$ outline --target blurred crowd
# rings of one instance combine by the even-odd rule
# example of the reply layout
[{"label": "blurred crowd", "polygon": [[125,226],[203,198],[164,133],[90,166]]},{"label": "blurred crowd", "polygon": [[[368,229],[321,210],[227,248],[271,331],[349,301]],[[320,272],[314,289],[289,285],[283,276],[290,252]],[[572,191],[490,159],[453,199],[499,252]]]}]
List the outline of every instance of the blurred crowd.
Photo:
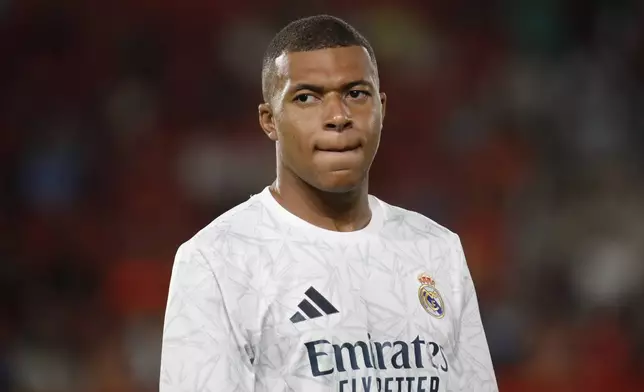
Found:
[{"label": "blurred crowd", "polygon": [[270,183],[274,175],[274,149],[257,124],[262,53],[275,31],[293,18],[327,12],[344,18],[365,33],[377,52],[383,90],[388,93],[389,103],[380,152],[372,171],[371,192],[388,202],[421,212],[459,234],[476,283],[488,339],[502,391],[644,391],[644,123],[644,2],[632,0],[398,0],[233,2],[213,0],[68,0],[3,0],[0,9],[0,392],[144,392],[157,390],[161,331],[170,270],[176,248],[212,219]]}]

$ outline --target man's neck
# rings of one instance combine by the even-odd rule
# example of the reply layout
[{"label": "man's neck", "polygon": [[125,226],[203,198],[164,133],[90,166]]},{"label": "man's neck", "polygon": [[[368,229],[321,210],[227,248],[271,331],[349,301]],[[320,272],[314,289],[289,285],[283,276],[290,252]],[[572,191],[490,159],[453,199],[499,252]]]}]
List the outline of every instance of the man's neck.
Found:
[{"label": "man's neck", "polygon": [[337,193],[325,192],[313,187],[296,176],[280,176],[270,187],[270,191],[280,205],[298,217],[314,225],[328,230],[344,232],[359,230],[367,226],[371,219],[371,212],[368,199],[368,184],[366,178],[364,184],[351,191],[344,193]]}]

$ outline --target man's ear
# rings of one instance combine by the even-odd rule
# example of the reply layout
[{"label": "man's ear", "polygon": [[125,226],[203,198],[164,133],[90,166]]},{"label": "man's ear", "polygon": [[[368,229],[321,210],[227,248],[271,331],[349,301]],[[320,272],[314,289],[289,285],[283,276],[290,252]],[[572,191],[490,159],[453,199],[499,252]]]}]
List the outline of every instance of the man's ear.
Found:
[{"label": "man's ear", "polygon": [[382,108],[381,113],[381,127],[385,117],[386,111],[387,97],[385,93],[383,92],[379,93]]},{"label": "man's ear", "polygon": [[259,122],[262,129],[267,136],[273,141],[277,141],[277,133],[274,121],[274,116],[272,106],[268,103],[261,103],[258,108]]}]

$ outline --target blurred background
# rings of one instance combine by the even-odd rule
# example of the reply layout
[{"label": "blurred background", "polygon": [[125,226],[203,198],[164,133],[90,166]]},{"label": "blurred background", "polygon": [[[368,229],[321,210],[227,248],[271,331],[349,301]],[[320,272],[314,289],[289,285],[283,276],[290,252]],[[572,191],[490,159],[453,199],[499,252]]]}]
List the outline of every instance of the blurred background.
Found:
[{"label": "blurred background", "polygon": [[274,177],[274,149],[257,126],[261,57],[271,36],[292,18],[327,12],[344,18],[366,34],[377,52],[383,89],[390,96],[381,149],[372,172],[371,192],[388,202],[417,210],[460,234],[477,287],[481,309],[501,391],[644,391],[644,118],[644,2],[621,0],[365,0],[352,1],[86,0],[0,0],[0,392],[144,392],[157,390],[161,331],[171,265],[177,247],[221,213],[263,189]]}]

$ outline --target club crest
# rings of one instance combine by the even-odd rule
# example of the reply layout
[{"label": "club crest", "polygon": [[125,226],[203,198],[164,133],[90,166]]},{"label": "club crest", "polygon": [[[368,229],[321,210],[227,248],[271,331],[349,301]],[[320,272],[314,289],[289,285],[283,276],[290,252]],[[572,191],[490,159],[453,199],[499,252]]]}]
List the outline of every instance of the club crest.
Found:
[{"label": "club crest", "polygon": [[419,300],[423,308],[431,315],[438,319],[444,318],[445,310],[444,302],[440,293],[435,286],[435,282],[432,277],[422,272],[417,278],[421,285],[419,288],[418,294]]}]

